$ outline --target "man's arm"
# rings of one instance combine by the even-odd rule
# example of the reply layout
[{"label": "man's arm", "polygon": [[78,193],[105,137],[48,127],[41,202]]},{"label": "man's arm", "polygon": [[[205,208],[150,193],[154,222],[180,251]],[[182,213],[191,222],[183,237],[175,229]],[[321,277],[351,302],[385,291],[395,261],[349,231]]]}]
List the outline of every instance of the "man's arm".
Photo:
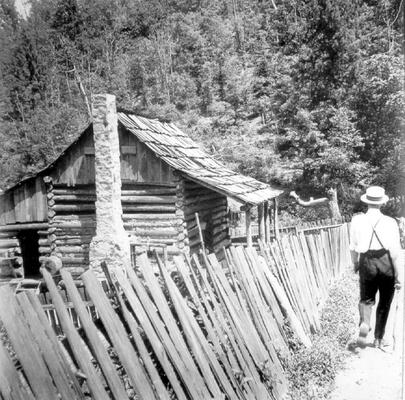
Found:
[{"label": "man's arm", "polygon": [[400,239],[399,230],[397,223],[393,220],[392,235],[393,235],[392,240],[392,248],[390,248],[390,254],[392,261],[394,272],[395,281],[395,285],[396,289],[401,289],[402,273],[404,271],[400,271],[401,267],[400,263],[401,259],[400,253],[401,251]]},{"label": "man's arm", "polygon": [[354,272],[357,273],[359,269],[359,252],[358,254],[355,250],[351,250],[350,252],[351,254],[351,258],[353,269]]},{"label": "man's arm", "polygon": [[356,231],[355,228],[356,223],[355,220],[355,216],[352,220],[350,228],[349,237],[351,259],[352,263],[352,267],[354,272],[357,273],[359,269],[359,254],[355,249],[357,245]]}]

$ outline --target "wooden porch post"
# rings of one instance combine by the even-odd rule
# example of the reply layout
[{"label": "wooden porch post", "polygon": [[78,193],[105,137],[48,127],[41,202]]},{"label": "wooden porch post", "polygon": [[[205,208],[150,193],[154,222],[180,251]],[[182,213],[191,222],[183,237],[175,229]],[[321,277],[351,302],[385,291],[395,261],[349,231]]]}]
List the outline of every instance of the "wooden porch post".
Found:
[{"label": "wooden porch post", "polygon": [[259,239],[263,242],[267,241],[266,240],[265,233],[265,228],[264,209],[264,203],[262,203],[258,205],[258,221],[259,235]]},{"label": "wooden porch post", "polygon": [[245,211],[245,216],[246,230],[247,246],[250,247],[251,247],[253,242],[252,241],[251,221],[251,210],[250,206],[248,206]]},{"label": "wooden porch post", "polygon": [[265,240],[266,242],[270,242],[270,226],[269,209],[269,205],[268,201],[265,201],[264,204],[264,220],[265,236]]}]

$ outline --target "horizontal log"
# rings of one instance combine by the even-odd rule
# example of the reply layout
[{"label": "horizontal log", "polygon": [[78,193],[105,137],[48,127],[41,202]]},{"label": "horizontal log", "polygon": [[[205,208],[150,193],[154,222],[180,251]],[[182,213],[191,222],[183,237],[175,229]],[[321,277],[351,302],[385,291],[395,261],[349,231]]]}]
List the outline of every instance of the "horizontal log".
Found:
[{"label": "horizontal log", "polygon": [[38,242],[39,245],[42,246],[49,246],[51,244],[49,240],[48,242],[48,239],[39,239]]},{"label": "horizontal log", "polygon": [[96,216],[95,214],[91,212],[92,213],[77,215],[60,215],[56,216],[55,220],[59,221],[74,221],[78,220],[80,221],[84,221],[88,220],[89,221],[96,221]]},{"label": "horizontal log", "polygon": [[141,182],[137,183],[133,182],[131,183],[123,183],[121,189],[124,190],[135,190],[140,189],[159,188],[176,188],[176,184],[174,183],[153,182]]},{"label": "horizontal log", "polygon": [[200,203],[210,201],[222,202],[225,204],[226,200],[227,199],[222,196],[218,195],[217,193],[213,192],[214,193],[204,194],[198,194],[191,196],[185,196],[185,200],[184,201],[185,205],[191,205],[196,203]]},{"label": "horizontal log", "polygon": [[216,246],[216,244],[221,242],[225,239],[230,237],[229,236],[228,232],[222,232],[214,236],[213,241],[214,246]]},{"label": "horizontal log", "polygon": [[211,231],[213,235],[215,235],[217,234],[225,231],[228,232],[228,225],[226,224],[219,224],[221,225],[214,226]]},{"label": "horizontal log", "polygon": [[53,208],[53,210],[57,213],[67,213],[72,212],[70,213],[81,212],[90,211],[94,210],[95,212],[95,204],[56,204]]},{"label": "horizontal log", "polygon": [[176,200],[176,196],[159,196],[155,195],[157,196],[121,196],[121,200],[123,204],[166,204],[170,205],[174,204]]},{"label": "horizontal log", "polygon": [[77,234],[72,234],[69,232],[61,232],[57,235],[53,235],[51,236],[56,240],[75,239],[80,239],[85,240],[90,239],[94,237],[94,233],[92,234],[87,234],[80,232]]},{"label": "horizontal log", "polygon": [[42,254],[49,254],[53,251],[52,250],[50,246],[40,246],[39,249],[39,253]]},{"label": "horizontal log", "polygon": [[166,237],[175,236],[176,238],[179,232],[175,229],[150,229],[148,230],[136,229],[132,231],[136,237],[137,235],[142,236],[149,236],[153,237],[157,236]]},{"label": "horizontal log", "polygon": [[[207,209],[199,210],[197,211],[199,215],[200,219],[206,218],[204,217],[208,215],[211,216],[214,214],[217,215],[222,215],[219,213],[224,212],[226,212],[227,208],[227,206],[225,206],[221,205],[212,209]],[[186,222],[188,222],[192,220],[195,220],[195,213],[190,212],[186,212],[185,218]]]},{"label": "horizontal log", "polygon": [[[88,269],[88,265],[86,263],[86,265],[82,267],[78,267],[77,264],[79,264],[74,262],[70,261],[72,262],[66,262],[66,266],[63,268],[65,268],[69,271],[72,276],[73,277],[77,277],[81,275]],[[76,281],[79,283],[80,283],[80,281]]]},{"label": "horizontal log", "polygon": [[79,260],[83,263],[89,264],[89,257],[88,253],[64,253],[60,252],[62,253],[58,253],[60,258],[65,258],[73,260]]},{"label": "horizontal log", "polygon": [[175,214],[176,213],[128,213],[126,212],[122,214],[122,218],[124,221],[129,220],[174,220],[178,219]]},{"label": "horizontal log", "polygon": [[68,239],[60,239],[62,240],[57,239],[55,242],[59,249],[60,248],[59,246],[79,245],[85,244],[85,245],[90,243],[92,238],[93,237],[88,237],[85,239],[72,239],[74,238]]},{"label": "horizontal log", "polygon": [[95,194],[89,195],[65,194],[67,195],[56,195],[53,197],[53,201],[57,203],[68,203],[73,204],[77,202],[80,203],[94,203],[96,200],[96,196]]},{"label": "horizontal log", "polygon": [[47,229],[49,225],[48,222],[44,223],[38,222],[40,223],[25,223],[19,224],[1,225],[0,228],[0,232],[13,231],[32,230]]},{"label": "horizontal log", "polygon": [[184,188],[185,186],[186,190],[197,189],[201,189],[210,190],[197,183],[190,181],[185,181],[184,184]]},{"label": "horizontal log", "polygon": [[17,239],[13,239],[7,240],[3,239],[1,240],[0,241],[0,249],[10,249],[19,247],[19,242]]},{"label": "horizontal log", "polygon": [[60,196],[68,196],[89,197],[96,198],[96,193],[95,189],[91,190],[74,190],[58,189],[54,189],[51,193],[54,199],[54,197],[58,198]]},{"label": "horizontal log", "polygon": [[72,229],[77,228],[91,228],[96,227],[96,221],[85,221],[87,220],[81,221],[77,221],[71,220],[73,221],[55,221],[54,227],[55,226],[56,227],[56,231],[60,231],[60,230],[72,228]]},{"label": "horizontal log", "polygon": [[7,232],[0,232],[0,240],[5,239],[14,239],[17,235],[18,232],[14,231],[8,231],[10,232],[5,231]]},{"label": "horizontal log", "polygon": [[183,226],[183,224],[181,220],[179,221],[175,220],[167,221],[144,221],[136,220],[138,221],[133,221],[125,222],[123,223],[125,230],[129,230],[138,228],[141,229],[149,229],[147,228],[161,229],[174,228],[178,229],[178,227]]},{"label": "horizontal log", "polygon": [[87,265],[89,261],[84,258],[63,257],[61,257],[62,263],[65,268],[66,263],[67,264],[83,265]]},{"label": "horizontal log", "polygon": [[89,249],[89,246],[85,244],[80,245],[82,246],[57,246],[58,252],[65,253],[88,253]]},{"label": "horizontal log", "polygon": [[194,248],[198,246],[201,246],[202,245],[201,241],[199,237],[196,237],[192,239],[189,239],[189,246],[190,248]]},{"label": "horizontal log", "polygon": [[214,245],[214,249],[217,251],[222,250],[224,247],[227,248],[231,245],[231,240],[228,238],[224,238],[222,241],[218,242]]},{"label": "horizontal log", "polygon": [[167,238],[161,239],[151,238],[147,239],[143,237],[130,237],[130,244],[133,245],[145,245],[146,243],[150,243],[151,245],[162,244],[169,244],[174,245],[177,241],[177,239],[171,239]]},{"label": "horizontal log", "polygon": [[176,190],[173,186],[173,188],[167,187],[169,188],[155,188],[151,187],[149,188],[134,190],[128,190],[122,189],[121,191],[121,195],[124,196],[147,196],[149,195],[166,196],[176,195]]},{"label": "horizontal log", "polygon": [[176,211],[176,207],[171,205],[159,205],[155,204],[151,205],[138,205],[133,204],[129,205],[123,205],[123,211],[127,213],[128,212],[143,212],[147,213],[154,212],[159,212],[163,213],[172,212]]}]

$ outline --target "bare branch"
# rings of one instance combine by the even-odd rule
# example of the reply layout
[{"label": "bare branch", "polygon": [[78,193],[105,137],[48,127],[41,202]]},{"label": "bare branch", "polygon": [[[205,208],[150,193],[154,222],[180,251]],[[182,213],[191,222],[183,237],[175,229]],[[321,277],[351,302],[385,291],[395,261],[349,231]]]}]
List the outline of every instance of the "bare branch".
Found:
[{"label": "bare branch", "polygon": [[317,199],[315,199],[311,197],[309,201],[305,201],[300,198],[296,193],[295,191],[290,191],[290,196],[294,198],[298,204],[304,207],[310,207],[322,205],[326,205],[329,203],[329,199],[325,197]]}]

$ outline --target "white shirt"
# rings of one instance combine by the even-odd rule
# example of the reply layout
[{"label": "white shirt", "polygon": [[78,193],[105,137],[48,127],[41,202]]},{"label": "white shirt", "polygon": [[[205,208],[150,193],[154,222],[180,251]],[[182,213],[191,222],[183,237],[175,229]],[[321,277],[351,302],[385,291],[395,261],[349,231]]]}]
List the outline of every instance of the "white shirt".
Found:
[{"label": "white shirt", "polygon": [[[380,210],[375,208],[370,208],[364,215],[363,213],[353,216],[350,229],[350,249],[359,253],[365,253],[368,249],[377,250],[383,247],[389,251],[393,257],[398,256],[401,248],[400,243],[399,229],[396,221],[392,218],[382,214]],[[375,228],[375,230],[383,246],[382,247],[379,241],[374,234],[370,245],[371,236],[373,232],[372,228],[378,222]]]}]

